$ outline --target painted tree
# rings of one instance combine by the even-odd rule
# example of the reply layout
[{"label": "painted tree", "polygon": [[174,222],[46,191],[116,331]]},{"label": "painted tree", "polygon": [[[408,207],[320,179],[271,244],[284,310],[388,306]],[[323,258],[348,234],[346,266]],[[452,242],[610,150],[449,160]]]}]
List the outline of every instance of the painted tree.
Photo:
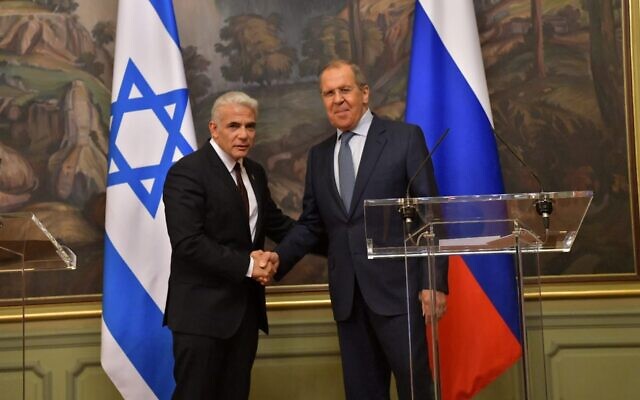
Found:
[{"label": "painted tree", "polygon": [[544,37],[542,16],[543,12],[542,5],[542,0],[531,0],[531,12],[532,26],[534,38],[534,51],[535,57],[534,66],[534,70],[537,77],[542,78],[546,76],[546,72],[544,60]]},{"label": "painted tree", "polygon": [[186,78],[188,85],[191,102],[195,105],[207,95],[212,84],[207,72],[210,63],[207,59],[197,52],[197,47],[193,46],[188,46],[182,49],[182,56]]},{"label": "painted tree", "polygon": [[228,59],[228,65],[221,67],[222,75],[229,81],[255,82],[263,86],[269,85],[275,81],[290,77],[294,64],[297,60],[296,50],[288,45],[278,36],[281,32],[281,19],[277,14],[273,14],[266,18],[253,14],[242,15],[232,16],[225,21],[225,25],[220,31],[220,38],[223,43],[216,43],[215,50]]},{"label": "painted tree", "polygon": [[364,52],[365,50],[363,42],[362,22],[360,16],[360,0],[348,0],[347,3],[349,19],[351,23],[349,32],[350,34],[352,61],[359,65],[362,65],[364,61]]},{"label": "painted tree", "polygon": [[115,38],[115,33],[116,29],[113,21],[98,21],[94,26],[91,32],[97,46],[103,46],[108,44],[114,42]]},{"label": "painted tree", "polygon": [[96,60],[96,54],[91,52],[83,52],[76,58],[76,62],[79,67],[89,73],[96,77],[100,77],[104,71],[105,67],[104,64]]},{"label": "painted tree", "polygon": [[583,6],[589,15],[590,47],[590,64],[594,87],[600,110],[604,121],[608,126],[616,131],[621,132],[625,130],[624,95],[621,57],[619,52],[620,44],[616,39],[616,28],[612,0],[583,0]]},{"label": "painted tree", "polygon": [[[333,16],[318,16],[309,21],[303,33],[302,54],[304,58],[300,63],[300,75],[316,75],[321,68],[333,59],[339,58],[356,61],[353,55],[353,49],[349,22],[341,18]],[[365,19],[362,23],[362,36],[363,58],[358,64],[366,68],[373,66],[384,49],[383,36],[379,27],[371,21]]]}]

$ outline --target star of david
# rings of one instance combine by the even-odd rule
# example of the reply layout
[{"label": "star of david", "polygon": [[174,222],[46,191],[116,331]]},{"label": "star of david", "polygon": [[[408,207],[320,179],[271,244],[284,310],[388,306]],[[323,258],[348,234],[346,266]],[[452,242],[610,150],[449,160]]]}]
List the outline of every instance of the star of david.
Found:
[{"label": "star of david", "polygon": [[[110,152],[108,162],[110,169],[107,180],[107,186],[127,184],[154,219],[162,197],[162,191],[167,171],[171,167],[176,149],[184,155],[189,153],[193,150],[180,131],[188,102],[188,92],[186,88],[177,89],[164,93],[155,93],[131,58],[127,64],[117,99],[111,104],[111,112],[112,118],[110,140]],[[157,164],[133,167],[116,143],[125,114],[150,109],[166,131],[167,137],[162,154]],[[150,188],[145,187],[144,181],[153,182]],[[134,86],[138,92],[132,97]],[[128,134],[141,134],[144,132],[126,133]],[[169,113],[168,109],[173,109],[173,114]]]}]

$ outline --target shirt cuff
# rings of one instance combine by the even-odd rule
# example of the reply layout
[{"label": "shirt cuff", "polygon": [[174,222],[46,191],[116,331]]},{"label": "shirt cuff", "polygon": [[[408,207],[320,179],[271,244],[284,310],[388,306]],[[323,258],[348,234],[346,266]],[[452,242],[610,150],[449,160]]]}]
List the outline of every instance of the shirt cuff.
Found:
[{"label": "shirt cuff", "polygon": [[254,260],[253,257],[250,256],[250,261],[249,266],[247,271],[246,276],[247,277],[251,278],[252,276],[254,264]]}]

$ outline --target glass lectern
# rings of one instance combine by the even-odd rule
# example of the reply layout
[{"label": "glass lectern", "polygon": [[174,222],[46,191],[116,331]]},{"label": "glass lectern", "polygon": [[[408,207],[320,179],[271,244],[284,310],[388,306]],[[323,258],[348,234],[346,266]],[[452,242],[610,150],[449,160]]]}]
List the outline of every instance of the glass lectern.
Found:
[{"label": "glass lectern", "polygon": [[[16,360],[15,365],[19,365],[21,386],[18,390],[18,397],[25,398],[25,367],[26,347],[25,326],[26,290],[25,273],[30,271],[76,269],[76,256],[71,250],[57,241],[38,218],[32,213],[0,213],[0,274],[16,273],[21,275],[20,301],[21,315],[21,361]],[[12,398],[15,394],[12,390],[9,394]]]},{"label": "glass lectern", "polygon": [[[516,285],[522,348],[521,368],[522,374],[520,399],[547,398],[542,318],[540,299],[540,263],[537,255],[544,252],[570,252],[593,196],[591,191],[570,192],[555,192],[511,194],[365,200],[365,225],[368,257],[372,259],[395,257],[405,258],[422,257],[427,261],[429,282],[435,282],[435,257],[456,255],[513,254],[513,263],[507,263]],[[441,392],[438,322],[434,317],[430,321],[432,369],[434,381],[434,399],[440,400]],[[534,278],[538,300],[535,306],[528,305],[525,310],[523,271],[523,258],[531,256],[537,272]],[[532,345],[532,338],[527,339],[528,324],[537,324],[539,342]],[[529,360],[532,354],[542,363],[541,371],[532,372]]]}]

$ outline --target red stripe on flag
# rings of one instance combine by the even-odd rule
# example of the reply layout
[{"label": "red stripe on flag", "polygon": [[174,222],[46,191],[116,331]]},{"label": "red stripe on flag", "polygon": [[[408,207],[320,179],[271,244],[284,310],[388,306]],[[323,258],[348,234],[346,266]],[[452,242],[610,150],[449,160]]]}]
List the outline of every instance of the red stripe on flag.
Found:
[{"label": "red stripe on flag", "polygon": [[[447,312],[439,322],[440,356],[440,373],[442,392],[442,400],[458,400],[469,399],[516,362],[521,356],[520,344],[475,279],[461,256],[451,256],[449,260],[449,295],[447,301]],[[427,334],[431,343],[430,330],[427,326]]]}]

